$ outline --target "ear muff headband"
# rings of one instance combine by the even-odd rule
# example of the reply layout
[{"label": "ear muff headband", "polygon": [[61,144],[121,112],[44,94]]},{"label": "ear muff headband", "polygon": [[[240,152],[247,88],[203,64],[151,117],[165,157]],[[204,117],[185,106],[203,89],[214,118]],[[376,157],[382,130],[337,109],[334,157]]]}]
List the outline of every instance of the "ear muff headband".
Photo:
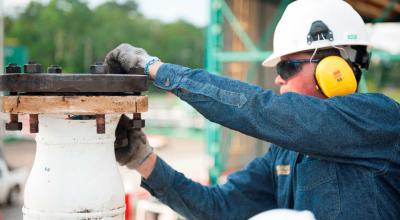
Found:
[{"label": "ear muff headband", "polygon": [[317,65],[315,72],[315,76],[317,83],[318,88],[324,95],[328,97],[339,96],[347,95],[356,92],[357,87],[357,83],[354,72],[352,68],[348,62],[344,59],[338,56],[328,56],[320,61]]}]

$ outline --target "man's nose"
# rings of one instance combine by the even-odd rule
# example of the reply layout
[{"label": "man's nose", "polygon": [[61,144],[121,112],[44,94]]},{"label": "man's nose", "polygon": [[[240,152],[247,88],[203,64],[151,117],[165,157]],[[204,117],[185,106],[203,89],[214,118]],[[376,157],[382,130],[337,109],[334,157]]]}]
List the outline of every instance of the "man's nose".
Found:
[{"label": "man's nose", "polygon": [[275,79],[274,83],[279,86],[282,85],[286,84],[286,80],[282,79],[283,78],[279,75],[277,75]]}]

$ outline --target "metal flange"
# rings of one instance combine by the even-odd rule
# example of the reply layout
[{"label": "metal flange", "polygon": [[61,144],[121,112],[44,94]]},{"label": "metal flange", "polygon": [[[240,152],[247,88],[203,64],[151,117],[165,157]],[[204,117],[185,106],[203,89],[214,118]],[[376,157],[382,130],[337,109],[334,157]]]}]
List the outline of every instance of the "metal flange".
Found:
[{"label": "metal flange", "polygon": [[143,92],[148,90],[148,76],[144,74],[144,68],[133,68],[125,74],[115,74],[109,73],[108,66],[100,62],[90,66],[90,73],[65,73],[61,74],[62,68],[57,65],[51,65],[47,70],[48,73],[42,73],[42,66],[34,62],[30,62],[24,65],[24,75],[21,71],[21,68],[15,64],[11,64],[6,67],[6,75],[0,75],[0,91],[9,92],[9,95],[0,97],[1,109],[2,112],[10,113],[10,122],[5,125],[7,130],[22,130],[22,123],[18,121],[18,114],[29,114],[29,124],[31,133],[38,133],[38,114],[64,114],[80,116],[92,116],[96,118],[97,129],[97,133],[101,134],[105,132],[105,114],[124,113],[134,113],[138,119],[134,120],[137,128],[144,127],[144,121],[140,117],[140,112],[147,111],[147,97],[139,95]]},{"label": "metal flange", "polygon": [[15,92],[22,93],[26,92],[33,93],[107,93],[124,93],[128,92],[137,93],[143,92],[148,90],[147,77],[146,75],[133,75],[111,74],[49,74],[45,73],[33,74],[29,74],[11,73],[13,74],[0,75],[0,91]]}]

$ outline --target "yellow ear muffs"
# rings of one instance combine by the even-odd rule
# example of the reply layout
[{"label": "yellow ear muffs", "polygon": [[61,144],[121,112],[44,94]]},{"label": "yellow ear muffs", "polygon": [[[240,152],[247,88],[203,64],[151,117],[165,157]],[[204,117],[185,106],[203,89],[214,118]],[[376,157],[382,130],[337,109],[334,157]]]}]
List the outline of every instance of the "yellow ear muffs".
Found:
[{"label": "yellow ear muffs", "polygon": [[317,88],[327,97],[340,96],[350,94],[355,92],[357,88],[357,83],[354,72],[352,68],[348,62],[344,59],[338,56],[329,56],[322,59],[317,65],[315,72],[315,76],[317,84]]}]

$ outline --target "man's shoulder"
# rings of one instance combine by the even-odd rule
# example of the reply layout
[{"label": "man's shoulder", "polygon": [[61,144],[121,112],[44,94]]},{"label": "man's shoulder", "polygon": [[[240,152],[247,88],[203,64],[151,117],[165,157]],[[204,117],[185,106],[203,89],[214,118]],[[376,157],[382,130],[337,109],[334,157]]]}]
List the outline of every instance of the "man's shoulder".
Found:
[{"label": "man's shoulder", "polygon": [[399,109],[399,105],[400,105],[398,101],[390,97],[380,93],[366,93],[371,95],[370,96],[374,99],[381,100],[388,103],[389,104],[394,104],[397,108],[398,109]]},{"label": "man's shoulder", "polygon": [[399,103],[392,98],[386,95],[381,93],[369,92],[367,93],[355,93],[350,95],[344,96],[342,97],[346,98],[355,99],[359,99],[368,101],[368,100],[372,101],[376,101],[378,100],[393,103]]},{"label": "man's shoulder", "polygon": [[327,100],[327,101],[332,103],[338,106],[349,107],[353,108],[356,107],[363,110],[374,110],[385,109],[385,111],[394,111],[399,112],[400,107],[398,102],[391,98],[383,94],[379,93],[356,93],[351,95],[343,96],[333,97]]}]

